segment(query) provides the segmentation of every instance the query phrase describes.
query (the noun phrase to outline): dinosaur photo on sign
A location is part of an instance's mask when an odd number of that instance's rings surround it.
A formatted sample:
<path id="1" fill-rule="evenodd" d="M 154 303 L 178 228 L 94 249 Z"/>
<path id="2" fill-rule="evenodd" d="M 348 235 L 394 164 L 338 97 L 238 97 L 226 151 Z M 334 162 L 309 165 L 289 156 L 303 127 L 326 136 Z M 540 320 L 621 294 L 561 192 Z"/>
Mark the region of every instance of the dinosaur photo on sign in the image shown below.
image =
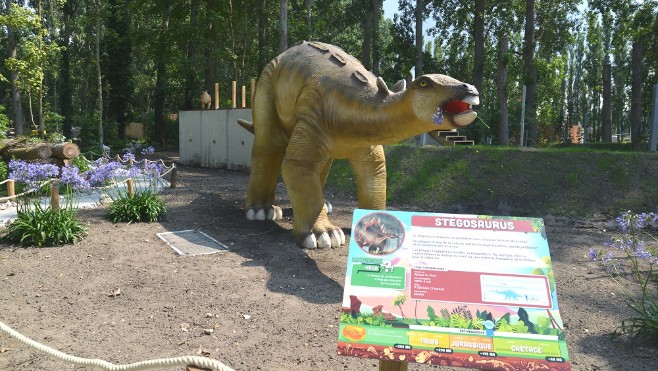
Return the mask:
<path id="1" fill-rule="evenodd" d="M 265 67 L 258 80 L 253 106 L 253 123 L 240 121 L 241 125 L 254 133 L 250 179 L 244 206 L 247 220 L 274 220 L 282 217 L 282 209 L 275 204 L 275 189 L 280 168 L 291 202 L 294 216 L 293 233 L 297 244 L 308 249 L 340 246 L 346 242 L 342 228 L 333 225 L 327 215 L 328 210 L 322 192 L 333 159 L 348 159 L 356 178 L 359 208 L 378 210 L 386 208 L 386 171 L 383 145 L 392 144 L 417 135 L 438 130 L 450 130 L 468 125 L 478 116 L 470 107 L 479 104 L 479 93 L 475 87 L 445 75 L 433 74 L 422 75 L 405 87 L 404 80 L 389 89 L 384 81 L 367 70 L 359 61 L 336 46 L 318 42 L 302 42 L 279 55 Z"/>

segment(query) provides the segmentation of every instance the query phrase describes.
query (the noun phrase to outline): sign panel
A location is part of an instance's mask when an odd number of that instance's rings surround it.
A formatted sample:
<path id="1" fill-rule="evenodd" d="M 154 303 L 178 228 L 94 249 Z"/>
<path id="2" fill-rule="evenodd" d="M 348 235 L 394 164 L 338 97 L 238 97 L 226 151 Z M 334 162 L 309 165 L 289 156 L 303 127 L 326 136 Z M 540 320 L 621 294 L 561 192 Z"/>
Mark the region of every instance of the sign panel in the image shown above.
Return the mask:
<path id="1" fill-rule="evenodd" d="M 377 359 L 485 369 L 536 369 L 571 370 L 562 321 L 558 307 L 553 270 L 543 220 L 535 218 L 502 217 L 356 209 L 354 213 L 338 339 L 338 354 Z"/>

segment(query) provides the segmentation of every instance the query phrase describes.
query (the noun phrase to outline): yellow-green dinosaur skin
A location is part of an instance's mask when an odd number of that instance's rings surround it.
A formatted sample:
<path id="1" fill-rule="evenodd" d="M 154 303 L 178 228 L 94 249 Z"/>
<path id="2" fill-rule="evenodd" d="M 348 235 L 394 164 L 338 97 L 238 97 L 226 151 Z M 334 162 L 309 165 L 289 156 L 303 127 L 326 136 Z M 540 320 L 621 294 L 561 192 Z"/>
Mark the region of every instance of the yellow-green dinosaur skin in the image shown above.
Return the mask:
<path id="1" fill-rule="evenodd" d="M 258 81 L 253 106 L 253 129 L 255 136 L 252 154 L 251 170 L 245 208 L 247 219 L 275 219 L 281 217 L 281 209 L 275 205 L 275 189 L 280 168 L 291 201 L 294 217 L 293 233 L 297 244 L 305 248 L 336 247 L 345 243 L 343 231 L 329 221 L 322 191 L 333 159 L 348 159 L 356 177 L 359 208 L 374 209 L 385 209 L 386 191 L 386 171 L 383 144 L 391 144 L 432 130 L 448 130 L 469 124 L 476 117 L 474 113 L 458 118 L 446 113 L 441 125 L 432 122 L 432 116 L 445 102 L 478 96 L 477 90 L 472 86 L 443 75 L 424 75 L 413 81 L 405 91 L 394 93 L 356 60 L 336 46 L 314 42 L 302 42 L 278 56 L 265 67 Z"/>

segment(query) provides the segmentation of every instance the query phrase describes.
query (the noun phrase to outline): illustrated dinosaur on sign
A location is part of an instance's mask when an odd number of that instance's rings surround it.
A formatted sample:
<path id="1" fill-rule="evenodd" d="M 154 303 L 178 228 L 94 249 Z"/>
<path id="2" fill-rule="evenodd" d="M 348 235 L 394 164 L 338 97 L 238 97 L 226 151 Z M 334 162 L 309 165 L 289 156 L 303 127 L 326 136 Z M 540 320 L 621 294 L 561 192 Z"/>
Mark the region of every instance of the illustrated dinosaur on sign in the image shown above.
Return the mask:
<path id="1" fill-rule="evenodd" d="M 275 189 L 280 168 L 291 201 L 294 217 L 293 233 L 297 244 L 305 248 L 338 247 L 346 242 L 343 231 L 329 221 L 327 208 L 322 191 L 333 160 L 348 159 L 356 178 L 359 208 L 378 210 L 386 208 L 386 172 L 383 145 L 395 143 L 420 134 L 438 130 L 449 130 L 470 124 L 477 116 L 470 106 L 479 104 L 479 94 L 475 87 L 444 75 L 430 74 L 418 77 L 406 88 L 403 80 L 390 90 L 384 81 L 365 69 L 361 63 L 338 47 L 318 42 L 302 42 L 279 55 L 265 67 L 258 80 L 252 109 L 253 123 L 239 120 L 240 124 L 255 135 L 252 153 L 250 178 L 244 208 L 248 220 L 273 220 L 283 217 L 281 208 L 275 205 Z"/>

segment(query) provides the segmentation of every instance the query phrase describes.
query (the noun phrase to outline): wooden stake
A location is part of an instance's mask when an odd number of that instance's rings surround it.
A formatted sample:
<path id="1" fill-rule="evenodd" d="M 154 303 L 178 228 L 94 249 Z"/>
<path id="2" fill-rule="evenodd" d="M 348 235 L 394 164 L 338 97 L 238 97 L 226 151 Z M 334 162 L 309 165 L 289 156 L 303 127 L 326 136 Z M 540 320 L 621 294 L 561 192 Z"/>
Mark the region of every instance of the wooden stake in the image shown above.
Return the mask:
<path id="1" fill-rule="evenodd" d="M 256 80 L 255 79 L 251 79 L 250 86 L 250 93 L 251 97 L 250 103 L 250 107 L 253 107 L 254 101 L 256 84 Z"/>
<path id="2" fill-rule="evenodd" d="M 173 164 L 172 163 L 172 168 L 170 182 L 170 188 L 176 188 L 177 174 L 177 169 L 175 165 Z"/>
<path id="3" fill-rule="evenodd" d="M 242 108 L 246 108 L 246 89 L 245 85 L 242 85 L 241 90 L 241 106 Z"/>
<path id="4" fill-rule="evenodd" d="M 50 205 L 52 210 L 57 210 L 60 208 L 59 205 L 59 179 L 51 179 L 50 186 Z"/>
<path id="5" fill-rule="evenodd" d="M 8 196 L 15 196 L 15 184 L 13 179 L 8 179 L 7 186 L 7 192 Z"/>
<path id="6" fill-rule="evenodd" d="M 219 89 L 219 83 L 214 83 L 215 93 L 215 109 L 219 109 L 220 107 Z"/>
<path id="7" fill-rule="evenodd" d="M 134 197 L 135 190 L 134 189 L 134 179 L 130 178 L 127 181 L 127 188 L 129 197 L 132 198 Z"/>
<path id="8" fill-rule="evenodd" d="M 234 81 L 232 83 L 232 107 L 234 110 L 237 106 L 237 83 L 238 82 Z"/>
<path id="9" fill-rule="evenodd" d="M 379 371 L 407 371 L 408 369 L 408 363 L 404 362 L 396 361 L 380 360 L 379 363 Z"/>

